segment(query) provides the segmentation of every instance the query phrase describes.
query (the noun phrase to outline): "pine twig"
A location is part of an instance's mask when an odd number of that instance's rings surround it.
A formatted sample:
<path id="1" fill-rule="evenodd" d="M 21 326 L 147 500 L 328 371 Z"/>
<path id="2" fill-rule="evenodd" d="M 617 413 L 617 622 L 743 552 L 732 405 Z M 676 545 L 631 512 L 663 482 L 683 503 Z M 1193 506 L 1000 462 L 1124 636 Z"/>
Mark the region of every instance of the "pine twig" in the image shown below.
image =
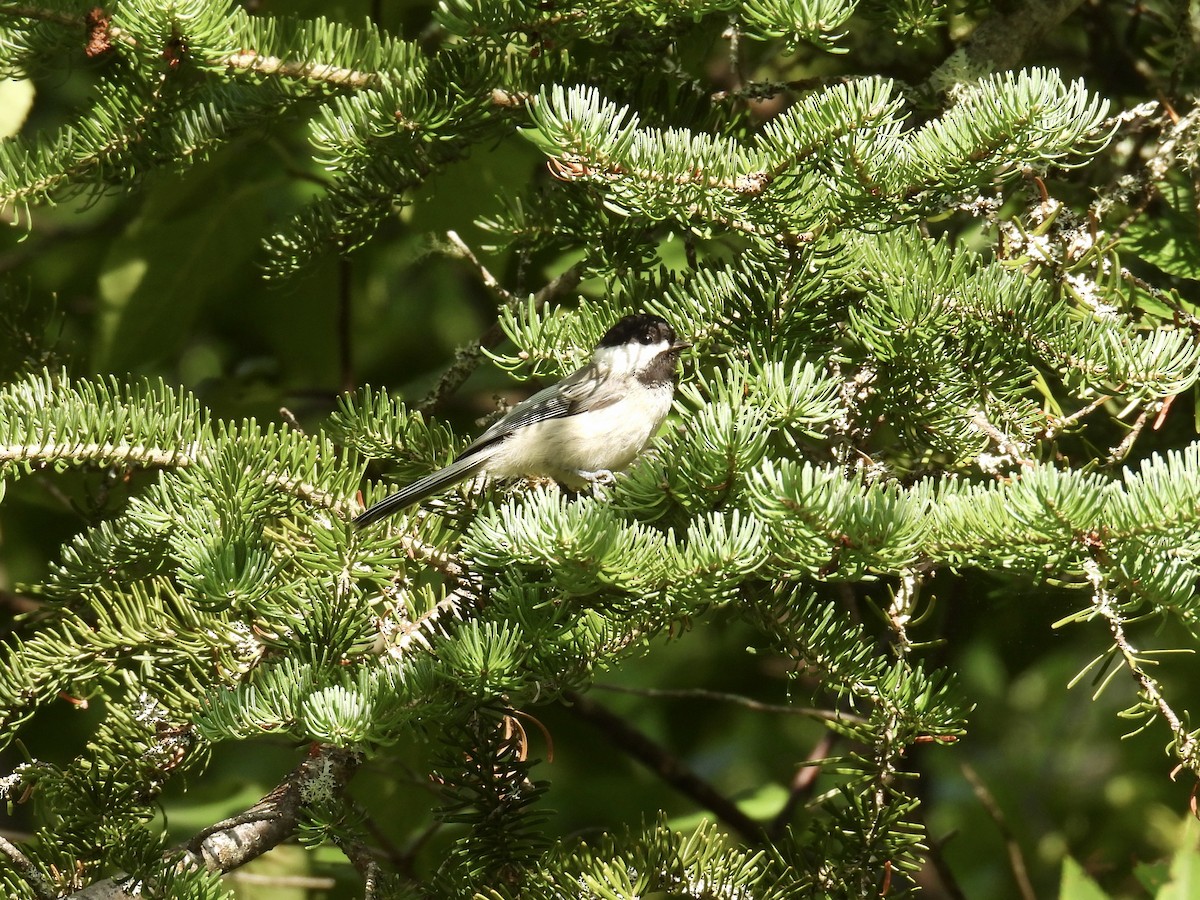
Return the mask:
<path id="1" fill-rule="evenodd" d="M 406 533 L 399 536 L 400 544 L 412 559 L 427 563 L 432 568 L 440 573 L 456 585 L 470 584 L 474 579 L 459 560 L 443 549 L 422 540 L 414 533 Z"/>
<path id="2" fill-rule="evenodd" d="M 275 76 L 296 80 L 313 81 L 340 87 L 366 89 L 378 86 L 380 78 L 377 72 L 366 72 L 315 62 L 298 62 L 252 51 L 244 51 L 227 56 L 223 61 L 228 68 L 268 76 Z"/>
<path id="3" fill-rule="evenodd" d="M 90 443 L 84 442 L 73 443 L 45 441 L 29 444 L 0 445 L 0 463 L 9 462 L 27 463 L 34 466 L 45 465 L 64 459 L 78 460 L 111 460 L 115 464 L 139 466 L 145 468 L 166 468 L 183 467 L 193 464 L 200 449 L 195 445 L 178 448 L 163 448 L 123 442 Z"/>
<path id="4" fill-rule="evenodd" d="M 244 49 L 226 56 L 221 62 L 230 69 L 261 75 L 316 82 L 341 87 L 360 89 L 372 88 L 378 85 L 380 77 L 376 72 L 363 72 L 313 61 L 285 60 L 275 56 Z M 0 10 L 0 15 L 50 22 L 66 27 L 79 28 L 87 40 L 87 54 L 98 57 L 118 43 L 137 48 L 138 42 L 121 28 L 114 26 L 106 15 L 98 9 L 79 15 L 29 5 L 19 6 L 8 6 Z"/>

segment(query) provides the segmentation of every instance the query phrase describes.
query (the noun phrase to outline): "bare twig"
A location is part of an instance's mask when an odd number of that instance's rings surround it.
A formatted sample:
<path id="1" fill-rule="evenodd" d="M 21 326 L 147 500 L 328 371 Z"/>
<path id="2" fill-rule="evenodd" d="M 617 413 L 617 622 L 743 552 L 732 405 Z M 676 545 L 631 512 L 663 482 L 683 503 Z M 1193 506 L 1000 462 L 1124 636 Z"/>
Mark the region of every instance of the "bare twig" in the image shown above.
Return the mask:
<path id="1" fill-rule="evenodd" d="M 280 843 L 294 832 L 305 809 L 313 804 L 335 799 L 343 791 L 361 763 L 360 755 L 342 748 L 320 745 L 291 773 L 257 804 L 245 813 L 216 824 L 192 838 L 183 848 L 190 862 L 213 871 L 229 871 L 242 865 Z"/>
<path id="2" fill-rule="evenodd" d="M 402 850 L 400 856 L 393 858 L 389 858 L 398 873 L 412 880 L 417 878 L 417 857 L 420 852 L 437 833 L 442 828 L 443 824 L 440 820 L 436 820 L 431 823 L 410 841 L 407 847 Z"/>
<path id="3" fill-rule="evenodd" d="M 0 836 L 0 854 L 7 858 L 11 866 L 30 888 L 39 900 L 54 900 L 60 895 L 33 862 L 14 844 Z"/>
<path id="4" fill-rule="evenodd" d="M 1090 403 L 1076 411 L 1055 421 L 1046 429 L 1045 436 L 1050 439 L 1065 429 L 1070 427 L 1089 415 L 1108 401 L 1112 399 L 1112 395 L 1102 394 Z"/>
<path id="5" fill-rule="evenodd" d="M 227 873 L 242 866 L 283 842 L 294 834 L 307 808 L 312 805 L 338 799 L 360 764 L 359 754 L 340 748 L 320 745 L 275 788 L 246 812 L 213 825 L 165 855 L 181 867 Z M 127 900 L 128 877 L 117 876 L 99 881 L 69 896 L 78 900 Z"/>
<path id="6" fill-rule="evenodd" d="M 12 615 L 19 615 L 31 613 L 43 608 L 46 604 L 42 601 L 22 594 L 13 593 L 0 587 L 0 610 Z M 1 831 L 0 836 L 7 836 Z"/>
<path id="7" fill-rule="evenodd" d="M 827 731 L 813 747 L 803 764 L 798 767 L 789 787 L 788 798 L 767 827 L 767 834 L 773 840 L 781 839 L 797 806 L 811 793 L 822 770 L 817 763 L 829 757 L 837 736 Z"/>
<path id="8" fill-rule="evenodd" d="M 552 301 L 557 298 L 574 290 L 581 280 L 583 268 L 582 264 L 578 263 L 565 270 L 545 285 L 535 293 L 533 303 L 537 306 L 543 305 Z"/>
<path id="9" fill-rule="evenodd" d="M 423 413 L 435 411 L 453 395 L 482 362 L 484 350 L 496 347 L 504 340 L 504 332 L 497 320 L 478 339 L 460 348 L 456 354 L 455 362 L 450 366 L 427 396 L 418 403 L 416 408 Z M 455 232 L 449 231 L 448 237 L 457 250 L 475 266 L 483 283 L 511 308 L 523 300 L 501 286 L 496 279 Z M 533 296 L 534 306 L 540 306 L 574 289 L 582 278 L 582 265 L 576 264 L 555 277 Z"/>
<path id="10" fill-rule="evenodd" d="M 504 333 L 498 322 L 493 322 L 480 338 L 462 347 L 457 351 L 454 362 L 443 374 L 430 392 L 417 404 L 416 409 L 426 414 L 436 410 L 462 386 L 483 360 L 483 349 L 490 349 L 500 344 L 504 337 Z"/>
<path id="11" fill-rule="evenodd" d="M 740 30 L 737 14 L 732 14 L 727 28 L 722 36 L 729 40 L 729 71 L 731 84 L 734 91 L 741 89 L 744 82 L 741 62 L 740 47 Z"/>
<path id="12" fill-rule="evenodd" d="M 429 393 L 416 407 L 420 412 L 427 413 L 436 410 L 461 387 L 482 361 L 483 350 L 497 346 L 504 339 L 504 333 L 498 321 L 492 323 L 479 339 L 459 348 L 454 362 Z M 492 273 L 482 263 L 471 249 L 455 231 L 447 231 L 447 237 L 457 253 L 470 261 L 479 274 L 483 284 L 500 298 L 505 306 L 513 307 L 519 302 L 518 298 L 502 286 Z"/>
<path id="13" fill-rule="evenodd" d="M 1185 156 L 1195 144 L 1197 131 L 1200 126 L 1200 107 L 1194 107 L 1182 116 L 1176 116 L 1169 105 L 1149 102 L 1117 116 L 1117 125 L 1141 117 L 1162 127 L 1156 145 L 1143 162 L 1137 182 L 1140 186 L 1134 196 L 1129 196 L 1128 187 L 1121 178 L 1106 190 L 1099 193 L 1092 209 L 1099 205 L 1110 205 L 1116 197 L 1130 211 L 1112 231 L 1113 238 L 1121 238 L 1135 222 L 1144 215 L 1152 202 L 1161 196 L 1160 185 L 1174 169 L 1181 156 L 1185 157 L 1184 169 L 1188 169 Z M 1122 270 L 1121 277 L 1182 313 L 1169 293 L 1160 291 L 1143 280 L 1126 274 L 1126 270 Z M 1185 323 L 1194 328 L 1194 318 L 1186 315 Z M 1152 119 L 1150 115 L 1165 107 L 1165 112 Z"/>
<path id="14" fill-rule="evenodd" d="M 279 414 L 282 420 L 295 432 L 302 435 L 307 433 L 293 411 L 286 407 L 280 407 Z"/>
<path id="15" fill-rule="evenodd" d="M 362 806 L 356 803 L 354 807 L 356 813 L 362 821 L 363 825 L 377 844 L 377 852 L 395 871 L 402 871 L 411 876 L 411 860 L 406 857 L 405 851 L 396 844 L 389 833 L 375 821 Z"/>
<path id="16" fill-rule="evenodd" d="M 1140 434 L 1149 420 L 1152 413 L 1156 413 L 1159 407 L 1159 403 L 1148 403 L 1141 411 L 1130 430 L 1122 440 L 1110 453 L 1105 462 L 1105 466 L 1110 467 L 1119 463 L 1126 458 Z"/>
<path id="17" fill-rule="evenodd" d="M 782 93 L 800 93 L 848 83 L 856 80 L 858 76 L 818 76 L 799 80 L 768 82 L 752 82 L 736 89 L 718 91 L 711 94 L 709 98 L 713 104 L 736 100 L 748 100 L 755 101 L 768 100 Z"/>
<path id="18" fill-rule="evenodd" d="M 940 840 L 928 835 L 925 840 L 928 846 L 927 857 L 936 872 L 943 891 L 949 900 L 968 900 L 945 858 L 942 849 L 953 834 Z"/>
<path id="19" fill-rule="evenodd" d="M 82 26 L 84 20 L 82 16 L 36 6 L 23 6 L 11 5 L 3 8 L 3 14 L 17 18 L 24 18 L 52 22 L 56 24 L 72 27 Z"/>
<path id="20" fill-rule="evenodd" d="M 359 873 L 363 880 L 365 900 L 371 900 L 375 895 L 381 873 L 381 869 L 378 861 L 373 854 L 370 848 L 358 841 L 349 841 L 334 835 L 332 841 L 343 853 Z"/>
<path id="21" fill-rule="evenodd" d="M 675 756 L 639 730 L 595 701 L 571 691 L 562 694 L 568 705 L 567 709 L 577 717 L 591 723 L 613 744 L 641 762 L 671 786 L 713 813 L 742 836 L 747 842 L 758 843 L 763 839 L 763 827 L 745 814 L 732 802 Z"/>
<path id="22" fill-rule="evenodd" d="M 1119 271 L 1122 280 L 1131 285 L 1144 291 L 1155 299 L 1171 308 L 1174 321 L 1178 324 L 1186 327 L 1194 332 L 1200 331 L 1200 318 L 1186 311 L 1179 302 L 1178 298 L 1171 291 L 1165 291 L 1153 285 L 1123 267 Z"/>
<path id="23" fill-rule="evenodd" d="M 694 699 L 735 704 L 754 711 L 801 716 L 832 722 L 851 722 L 857 724 L 866 724 L 866 719 L 856 715 L 835 710 L 764 703 L 741 695 L 700 689 L 667 689 L 639 688 L 614 685 L 593 684 L 593 689 L 650 697 L 676 699 Z"/>
<path id="24" fill-rule="evenodd" d="M 482 281 L 487 288 L 495 293 L 504 301 L 505 305 L 512 306 L 519 302 L 515 296 L 501 285 L 495 277 L 478 258 L 473 251 L 453 229 L 447 232 L 448 239 L 458 253 L 471 262 L 479 273 Z"/>
<path id="25" fill-rule="evenodd" d="M 970 764 L 964 761 L 961 765 L 961 769 L 977 798 L 997 827 L 1005 843 L 1012 871 L 1023 900 L 1037 900 L 1029 876 L 1023 853 L 1010 828 L 1003 813 L 993 795 Z"/>

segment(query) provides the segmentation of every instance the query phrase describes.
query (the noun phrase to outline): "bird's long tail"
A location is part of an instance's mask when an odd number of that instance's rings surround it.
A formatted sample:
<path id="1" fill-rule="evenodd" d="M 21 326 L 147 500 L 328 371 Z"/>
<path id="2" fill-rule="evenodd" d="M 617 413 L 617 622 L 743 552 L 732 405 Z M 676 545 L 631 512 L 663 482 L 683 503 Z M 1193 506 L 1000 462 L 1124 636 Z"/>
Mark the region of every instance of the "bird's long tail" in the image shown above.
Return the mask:
<path id="1" fill-rule="evenodd" d="M 354 525 L 358 528 L 363 528 L 397 511 L 420 502 L 452 485 L 475 475 L 482 469 L 486 459 L 475 456 L 471 456 L 464 459 L 457 460 L 448 466 L 417 481 L 376 503 L 354 519 Z"/>

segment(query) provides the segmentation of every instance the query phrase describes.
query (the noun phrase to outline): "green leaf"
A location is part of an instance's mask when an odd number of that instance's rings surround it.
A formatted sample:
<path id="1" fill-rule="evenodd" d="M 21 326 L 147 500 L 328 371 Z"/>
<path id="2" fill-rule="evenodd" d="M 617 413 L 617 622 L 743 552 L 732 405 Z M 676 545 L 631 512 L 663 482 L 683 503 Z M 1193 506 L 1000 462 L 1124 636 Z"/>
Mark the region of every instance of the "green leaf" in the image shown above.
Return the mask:
<path id="1" fill-rule="evenodd" d="M 1156 900 L 1189 900 L 1200 895 L 1200 825 L 1193 819 L 1188 819 L 1184 827 L 1180 845 L 1170 863 L 1170 881 L 1156 895 Z"/>
<path id="2" fill-rule="evenodd" d="M 1110 900 L 1110 896 L 1087 874 L 1076 860 L 1069 856 L 1064 858 L 1059 900 Z"/>
<path id="3" fill-rule="evenodd" d="M 1153 896 L 1157 896 L 1158 892 L 1167 886 L 1170 878 L 1169 861 L 1160 860 L 1152 863 L 1139 863 L 1134 867 L 1133 874 L 1139 884 Z"/>
<path id="4" fill-rule="evenodd" d="M 1197 215 L 1195 188 L 1189 180 L 1179 176 L 1160 183 L 1159 189 L 1163 204 L 1151 214 L 1139 216 L 1129 228 L 1123 245 L 1142 259 L 1166 273 L 1200 281 L 1200 219 Z"/>

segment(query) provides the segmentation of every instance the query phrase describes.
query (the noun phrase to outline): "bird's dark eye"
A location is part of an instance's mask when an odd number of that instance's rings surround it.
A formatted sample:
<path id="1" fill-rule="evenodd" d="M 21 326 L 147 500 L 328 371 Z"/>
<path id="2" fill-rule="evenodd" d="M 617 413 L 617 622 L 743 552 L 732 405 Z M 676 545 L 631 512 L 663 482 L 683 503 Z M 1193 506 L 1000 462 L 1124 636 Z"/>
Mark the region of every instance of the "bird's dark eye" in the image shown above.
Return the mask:
<path id="1" fill-rule="evenodd" d="M 654 342 L 654 337 L 649 331 L 645 331 L 641 333 L 639 340 L 641 344 L 648 345 Z"/>

